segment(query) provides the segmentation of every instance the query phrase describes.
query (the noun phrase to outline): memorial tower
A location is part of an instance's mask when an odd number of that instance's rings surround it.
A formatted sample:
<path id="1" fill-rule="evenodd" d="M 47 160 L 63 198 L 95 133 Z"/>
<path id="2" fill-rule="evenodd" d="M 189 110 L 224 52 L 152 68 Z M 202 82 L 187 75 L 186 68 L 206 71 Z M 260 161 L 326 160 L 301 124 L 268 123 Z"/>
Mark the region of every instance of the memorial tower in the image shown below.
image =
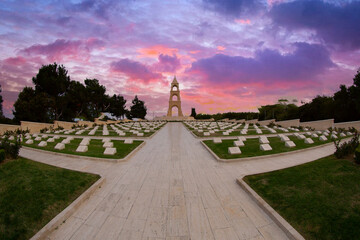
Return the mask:
<path id="1" fill-rule="evenodd" d="M 168 117 L 172 117 L 172 110 L 175 106 L 178 110 L 178 116 L 183 117 L 183 115 L 181 107 L 181 102 L 180 95 L 179 84 L 176 79 L 176 76 L 175 76 L 171 84 L 170 96 L 169 101 L 169 106 L 167 114 Z"/>

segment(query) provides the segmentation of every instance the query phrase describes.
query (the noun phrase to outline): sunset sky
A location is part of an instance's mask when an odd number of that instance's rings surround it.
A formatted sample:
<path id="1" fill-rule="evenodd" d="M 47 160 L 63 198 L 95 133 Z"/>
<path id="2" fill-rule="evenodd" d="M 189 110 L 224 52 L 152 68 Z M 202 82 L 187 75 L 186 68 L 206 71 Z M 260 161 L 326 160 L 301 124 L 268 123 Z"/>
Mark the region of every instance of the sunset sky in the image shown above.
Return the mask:
<path id="1" fill-rule="evenodd" d="M 294 97 L 301 101 L 308 101 L 317 95 L 329 95 L 337 91 L 340 84 L 350 85 L 355 74 L 360 65 L 360 1 L 339 0 L 317 1 L 297 0 L 293 1 L 277 0 L 133 0 L 111 1 L 100 0 L 76 1 L 13 1 L 1 0 L 0 5 L 0 81 L 2 87 L 3 107 L 6 116 L 12 117 L 13 103 L 24 86 L 32 86 L 32 79 L 42 65 L 55 62 L 66 67 L 72 80 L 83 82 L 84 78 L 97 78 L 106 88 L 108 94 L 122 94 L 130 103 L 136 94 L 146 103 L 149 118 L 167 114 L 170 84 L 175 74 L 180 84 L 183 113 L 189 115 L 193 106 L 198 113 L 212 113 L 232 111 L 256 111 L 260 105 L 275 103 L 279 98 Z"/>

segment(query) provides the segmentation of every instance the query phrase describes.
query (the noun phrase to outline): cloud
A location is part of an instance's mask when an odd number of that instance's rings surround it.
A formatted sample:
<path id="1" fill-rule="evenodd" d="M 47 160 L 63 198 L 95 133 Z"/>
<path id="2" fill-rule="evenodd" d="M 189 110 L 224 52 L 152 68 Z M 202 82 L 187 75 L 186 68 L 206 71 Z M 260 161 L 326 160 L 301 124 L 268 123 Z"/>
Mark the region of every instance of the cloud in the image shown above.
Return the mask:
<path id="1" fill-rule="evenodd" d="M 305 1 L 301 0 L 296 0 L 291 2 L 275 4 L 270 11 L 269 14 L 275 24 L 284 27 L 289 30 L 310 29 L 316 31 L 318 37 L 322 39 L 327 44 L 339 46 L 343 49 L 349 50 L 360 49 L 360 1 L 355 1 L 336 5 L 322 1 L 316 0 L 309 0 Z"/>
<path id="2" fill-rule="evenodd" d="M 50 61 L 75 60 L 86 61 L 90 57 L 90 53 L 92 49 L 100 48 L 104 45 L 103 41 L 96 38 L 90 38 L 86 40 L 72 40 L 58 39 L 51 43 L 47 44 L 36 44 L 24 49 L 23 49 L 18 53 L 28 56 L 40 55 L 45 56 Z"/>
<path id="3" fill-rule="evenodd" d="M 328 52 L 323 46 L 315 44 L 299 43 L 295 44 L 296 50 L 292 53 L 282 54 L 277 51 L 266 49 L 255 53 L 255 58 L 247 58 L 240 56 L 229 56 L 222 54 L 218 54 L 212 57 L 199 60 L 193 63 L 188 72 L 200 75 L 207 81 L 214 84 L 235 83 L 259 83 L 272 84 L 276 82 L 303 81 L 312 81 L 314 77 L 323 72 L 327 69 L 336 65 L 331 60 Z"/>
<path id="4" fill-rule="evenodd" d="M 173 73 L 181 67 L 180 59 L 174 54 L 172 56 L 164 54 L 160 54 L 158 57 L 158 61 L 160 62 L 154 64 L 153 67 L 156 71 L 161 72 L 166 72 Z"/>
<path id="5" fill-rule="evenodd" d="M 113 72 L 119 72 L 124 74 L 131 78 L 131 80 L 140 80 L 146 83 L 153 81 L 158 81 L 162 78 L 162 74 L 152 72 L 147 66 L 139 62 L 135 61 L 125 58 L 126 59 L 121 59 L 117 61 L 112 62 L 110 65 L 110 70 Z"/>
<path id="6" fill-rule="evenodd" d="M 264 7 L 264 5 L 258 0 L 203 0 L 203 1 L 205 8 L 209 9 L 213 11 L 217 12 L 226 16 L 235 17 L 239 17 L 239 16 L 251 14 L 256 12 L 260 9 Z"/>

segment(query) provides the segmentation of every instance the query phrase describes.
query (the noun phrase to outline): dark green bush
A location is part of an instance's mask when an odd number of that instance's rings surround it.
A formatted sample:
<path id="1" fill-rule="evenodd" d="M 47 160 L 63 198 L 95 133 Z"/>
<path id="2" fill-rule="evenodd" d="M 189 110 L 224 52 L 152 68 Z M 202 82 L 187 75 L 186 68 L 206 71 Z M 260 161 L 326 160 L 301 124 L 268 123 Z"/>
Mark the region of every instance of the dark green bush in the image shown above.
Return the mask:
<path id="1" fill-rule="evenodd" d="M 359 164 L 360 164 L 360 144 L 355 151 L 355 158 L 354 158 L 356 163 Z"/>
<path id="2" fill-rule="evenodd" d="M 4 149 L 0 149 L 0 163 L 4 161 L 5 159 L 5 150 Z"/>
<path id="3" fill-rule="evenodd" d="M 18 157 L 20 148 L 21 148 L 21 143 L 19 139 L 13 143 L 8 140 L 10 139 L 7 138 L 5 138 L 1 140 L 0 145 L 0 149 L 3 149 L 5 153 L 5 156 L 6 158 L 15 159 Z"/>
<path id="4" fill-rule="evenodd" d="M 350 154 L 354 153 L 359 144 L 359 133 L 357 132 L 355 132 L 353 137 L 350 141 L 346 141 L 341 144 L 340 145 L 340 140 L 334 140 L 334 145 L 335 143 L 336 150 L 334 154 L 337 158 L 342 158 Z"/>

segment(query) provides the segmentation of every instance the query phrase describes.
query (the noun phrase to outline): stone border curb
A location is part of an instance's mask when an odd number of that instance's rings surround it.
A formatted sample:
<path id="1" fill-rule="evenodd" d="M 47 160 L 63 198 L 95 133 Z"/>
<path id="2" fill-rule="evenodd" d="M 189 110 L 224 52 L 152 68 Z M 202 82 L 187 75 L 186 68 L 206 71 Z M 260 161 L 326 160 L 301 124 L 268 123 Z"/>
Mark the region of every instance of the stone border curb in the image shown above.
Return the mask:
<path id="1" fill-rule="evenodd" d="M 304 152 L 327 146 L 328 146 L 334 143 L 332 142 L 312 147 L 286 152 L 281 153 L 264 155 L 260 156 L 248 157 L 241 158 L 227 159 L 223 159 L 218 157 L 203 141 L 200 141 L 203 146 L 212 154 L 217 161 L 230 163 L 233 162 L 247 161 L 252 160 L 257 160 L 272 157 L 276 157 L 293 154 L 295 153 Z"/>
<path id="2" fill-rule="evenodd" d="M 102 177 L 99 179 L 74 201 L 68 206 L 49 222 L 29 240 L 38 240 L 47 239 L 47 235 L 48 237 L 53 231 L 67 220 L 82 204 L 85 201 L 99 188 L 101 188 L 106 179 Z"/>
<path id="3" fill-rule="evenodd" d="M 282 217 L 252 189 L 242 178 L 238 178 L 236 181 L 240 186 L 256 203 L 277 225 L 281 228 L 290 239 L 297 240 L 305 240 L 303 236 L 298 232 Z"/>
<path id="4" fill-rule="evenodd" d="M 137 152 L 146 144 L 146 141 L 144 141 L 131 152 L 126 156 L 123 158 L 118 159 L 104 158 L 100 158 L 85 156 L 69 154 L 56 152 L 45 150 L 35 148 L 24 146 L 22 146 L 22 148 L 35 151 L 57 155 L 66 157 L 70 157 L 75 158 L 87 160 L 98 161 L 112 162 L 114 163 L 123 162 L 128 160 Z"/>

